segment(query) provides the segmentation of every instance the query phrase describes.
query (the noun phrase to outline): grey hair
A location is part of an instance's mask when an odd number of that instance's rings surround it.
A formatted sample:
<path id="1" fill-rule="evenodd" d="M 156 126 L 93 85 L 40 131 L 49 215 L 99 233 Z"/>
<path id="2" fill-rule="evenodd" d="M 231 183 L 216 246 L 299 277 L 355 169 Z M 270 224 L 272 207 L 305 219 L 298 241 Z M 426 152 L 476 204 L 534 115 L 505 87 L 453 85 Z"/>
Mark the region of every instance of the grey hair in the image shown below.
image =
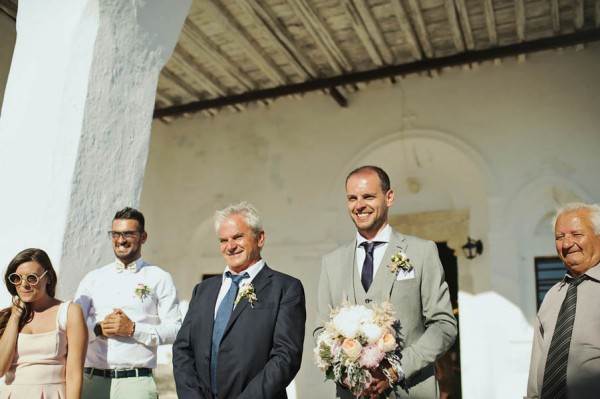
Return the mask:
<path id="1" fill-rule="evenodd" d="M 573 202 L 571 203 L 563 204 L 558 208 L 554 217 L 552 221 L 552 226 L 554 227 L 557 220 L 561 215 L 577 211 L 588 211 L 590 215 L 590 220 L 596 235 L 600 234 L 600 205 L 596 204 L 587 204 L 579 202 Z"/>
<path id="2" fill-rule="evenodd" d="M 246 223 L 252 230 L 256 237 L 263 229 L 263 223 L 256 208 L 248 202 L 243 201 L 239 203 L 231 205 L 220 211 L 216 211 L 214 215 L 215 229 L 218 234 L 221 225 L 224 221 L 234 215 L 240 215 L 244 217 Z"/>

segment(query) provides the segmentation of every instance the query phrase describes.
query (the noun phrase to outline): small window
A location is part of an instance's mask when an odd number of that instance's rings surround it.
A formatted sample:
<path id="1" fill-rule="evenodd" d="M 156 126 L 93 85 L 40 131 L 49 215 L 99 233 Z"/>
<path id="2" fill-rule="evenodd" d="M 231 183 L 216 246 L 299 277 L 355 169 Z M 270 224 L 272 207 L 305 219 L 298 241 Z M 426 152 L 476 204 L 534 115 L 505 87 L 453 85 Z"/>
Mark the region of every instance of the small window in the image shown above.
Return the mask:
<path id="1" fill-rule="evenodd" d="M 538 310 L 546 294 L 553 285 L 562 280 L 566 272 L 565 267 L 559 257 L 535 257 L 536 290 L 537 306 Z"/>

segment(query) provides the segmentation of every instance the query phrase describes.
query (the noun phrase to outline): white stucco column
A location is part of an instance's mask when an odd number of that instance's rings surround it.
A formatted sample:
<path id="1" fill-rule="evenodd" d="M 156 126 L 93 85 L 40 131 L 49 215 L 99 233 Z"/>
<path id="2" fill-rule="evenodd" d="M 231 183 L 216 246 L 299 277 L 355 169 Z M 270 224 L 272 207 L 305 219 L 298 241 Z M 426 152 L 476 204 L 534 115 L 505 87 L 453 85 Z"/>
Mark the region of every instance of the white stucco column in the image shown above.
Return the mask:
<path id="1" fill-rule="evenodd" d="M 17 20 L 17 39 L 0 118 L 0 259 L 2 271 L 17 252 L 27 247 L 39 247 L 47 251 L 59 273 L 59 298 L 71 299 L 82 275 L 112 258 L 106 234 L 115 211 L 125 206 L 138 206 L 148 150 L 155 94 L 159 72 L 171 55 L 192 0 L 123 1 L 119 0 L 20 0 Z M 8 302 L 6 290 L 0 288 L 2 305 Z"/>

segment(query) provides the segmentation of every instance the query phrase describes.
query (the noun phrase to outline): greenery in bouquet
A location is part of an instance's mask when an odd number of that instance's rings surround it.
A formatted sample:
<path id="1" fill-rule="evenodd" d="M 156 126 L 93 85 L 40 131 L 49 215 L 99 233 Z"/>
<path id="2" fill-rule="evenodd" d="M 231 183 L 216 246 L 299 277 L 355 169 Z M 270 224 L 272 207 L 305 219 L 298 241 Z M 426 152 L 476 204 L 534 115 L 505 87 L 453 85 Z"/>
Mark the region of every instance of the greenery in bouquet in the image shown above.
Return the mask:
<path id="1" fill-rule="evenodd" d="M 326 373 L 326 378 L 350 388 L 351 392 L 358 398 L 362 393 L 372 382 L 372 370 L 379 368 L 384 360 L 396 370 L 400 370 L 400 358 L 399 354 L 402 348 L 402 341 L 399 331 L 399 323 L 394 317 L 393 307 L 389 302 L 385 302 L 380 305 L 373 304 L 371 309 L 345 301 L 338 307 L 331 310 L 329 321 L 325 324 L 324 329 L 318 337 L 314 352 L 316 365 Z"/>

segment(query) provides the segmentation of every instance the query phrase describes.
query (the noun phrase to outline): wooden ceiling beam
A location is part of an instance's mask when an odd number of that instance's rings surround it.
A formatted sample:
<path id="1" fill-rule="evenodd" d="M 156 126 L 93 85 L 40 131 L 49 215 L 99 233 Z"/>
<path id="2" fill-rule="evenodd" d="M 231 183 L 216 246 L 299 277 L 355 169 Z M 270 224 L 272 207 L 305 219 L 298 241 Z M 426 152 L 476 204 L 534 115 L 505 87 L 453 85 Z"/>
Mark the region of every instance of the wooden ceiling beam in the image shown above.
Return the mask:
<path id="1" fill-rule="evenodd" d="M 418 0 L 408 0 L 408 5 L 409 13 L 414 24 L 415 31 L 419 40 L 420 45 L 423 50 L 424 54 L 429 58 L 434 58 L 434 53 L 429 37 L 427 30 L 426 25 L 423 18 Z"/>
<path id="2" fill-rule="evenodd" d="M 446 11 L 456 50 L 460 52 L 465 51 L 465 45 L 463 39 L 463 35 L 458 19 L 456 6 L 454 0 L 444 0 Z"/>
<path id="3" fill-rule="evenodd" d="M 16 21 L 17 11 L 17 4 L 14 2 L 10 0 L 0 0 L 0 12 L 4 13 L 14 21 Z"/>
<path id="4" fill-rule="evenodd" d="M 550 0 L 550 10 L 552 22 L 553 32 L 556 33 L 560 32 L 560 10 L 558 0 Z"/>
<path id="5" fill-rule="evenodd" d="M 212 1 L 201 1 L 201 8 L 208 13 L 225 28 L 228 33 L 233 36 L 234 40 L 243 50 L 246 54 L 267 77 L 277 85 L 287 84 L 287 78 L 269 58 L 260 47 L 248 39 L 250 35 L 230 14 L 220 3 Z"/>
<path id="6" fill-rule="evenodd" d="M 317 69 L 309 58 L 305 56 L 303 51 L 297 47 L 294 40 L 289 34 L 285 28 L 270 11 L 262 6 L 254 0 L 238 0 L 238 4 L 253 18 L 257 26 L 263 27 L 263 32 L 287 59 L 290 64 L 294 67 L 299 75 L 305 80 L 314 79 L 318 77 L 319 73 Z M 334 86 L 328 90 L 323 90 L 328 94 L 342 107 L 347 107 L 347 100 Z"/>
<path id="7" fill-rule="evenodd" d="M 254 0 L 238 0 L 237 2 L 254 21 L 256 26 L 260 28 L 282 55 L 284 55 L 291 65 L 301 77 L 305 80 L 309 78 L 318 76 L 317 69 L 309 58 L 305 56 L 302 50 L 297 47 L 294 40 L 285 28 L 270 11 L 258 2 Z"/>
<path id="8" fill-rule="evenodd" d="M 391 64 L 394 62 L 394 56 L 387 45 L 379 27 L 378 23 L 373 16 L 369 6 L 365 0 L 343 0 L 346 11 L 350 18 L 351 23 L 354 29 L 374 64 L 380 66 Z"/>
<path id="9" fill-rule="evenodd" d="M 319 16 L 310 3 L 306 0 L 288 0 L 288 3 L 313 39 L 318 47 L 326 58 L 329 64 L 336 74 L 340 74 L 352 71 L 353 69 L 352 65 L 339 47 L 329 31 L 325 22 Z"/>
<path id="10" fill-rule="evenodd" d="M 198 92 L 191 88 L 189 84 L 182 79 L 169 69 L 166 65 L 161 72 L 161 76 L 166 79 L 170 81 L 175 87 L 177 90 L 185 92 L 188 96 L 199 99 L 203 96 Z"/>
<path id="11" fill-rule="evenodd" d="M 156 100 L 161 102 L 165 104 L 165 106 L 168 106 L 173 104 L 172 99 L 166 94 L 165 94 L 163 89 L 158 88 L 156 94 Z"/>
<path id="12" fill-rule="evenodd" d="M 461 28 L 463 35 L 464 41 L 467 49 L 471 50 L 475 48 L 475 44 L 469 17 L 467 7 L 464 0 L 454 0 L 456 12 L 457 12 L 461 24 Z"/>
<path id="13" fill-rule="evenodd" d="M 496 28 L 495 13 L 493 4 L 493 0 L 484 0 L 484 10 L 486 25 L 487 30 L 490 43 L 494 46 L 498 44 L 497 32 Z"/>
<path id="14" fill-rule="evenodd" d="M 211 108 L 217 108 L 234 104 L 242 104 L 267 99 L 319 90 L 325 90 L 331 88 L 399 76 L 463 65 L 471 64 L 552 49 L 577 45 L 591 42 L 600 41 L 600 28 L 571 33 L 567 35 L 550 37 L 527 42 L 461 53 L 435 59 L 427 59 L 405 64 L 388 66 L 372 70 L 310 81 L 303 83 L 261 90 L 256 92 L 249 92 L 222 98 L 194 102 L 161 109 L 155 109 L 154 117 L 158 118 L 200 111 Z"/>
<path id="15" fill-rule="evenodd" d="M 340 107 L 347 108 L 348 106 L 348 102 L 345 96 L 335 87 L 331 87 L 328 91 L 331 96 L 337 103 Z"/>
<path id="16" fill-rule="evenodd" d="M 189 18 L 184 24 L 182 32 L 202 53 L 208 60 L 220 68 L 221 72 L 227 75 L 228 78 L 236 82 L 241 86 L 249 90 L 257 89 L 258 85 L 244 72 L 225 54 L 216 46 L 212 43 L 211 39 L 200 30 Z"/>
<path id="17" fill-rule="evenodd" d="M 408 45 L 415 60 L 421 60 L 423 56 L 421 48 L 419 45 L 418 40 L 415 34 L 414 29 L 401 0 L 391 0 L 391 4 L 395 15 L 398 22 L 399 26 L 403 33 L 406 41 Z"/>
<path id="18" fill-rule="evenodd" d="M 526 37 L 526 20 L 524 0 L 515 0 L 515 22 L 518 41 L 521 42 L 525 41 Z"/>
<path id="19" fill-rule="evenodd" d="M 583 28 L 584 24 L 584 14 L 585 10 L 584 7 L 585 3 L 584 0 L 573 0 L 574 22 L 575 28 L 576 30 L 580 30 Z"/>
<path id="20" fill-rule="evenodd" d="M 238 3 L 244 10 L 254 21 L 257 27 L 261 28 L 265 36 L 268 37 L 273 44 L 288 61 L 304 81 L 307 80 L 317 78 L 319 74 L 318 70 L 309 58 L 305 56 L 303 51 L 297 47 L 294 40 L 289 34 L 287 30 L 268 9 L 264 7 L 254 0 L 238 0 Z M 324 91 L 331 96 L 342 107 L 347 107 L 347 101 L 337 89 L 333 88 L 329 90 Z"/>
<path id="21" fill-rule="evenodd" d="M 199 99 L 203 97 L 202 93 L 198 92 L 187 82 L 165 67 L 162 71 L 161 74 L 180 88 L 195 98 Z M 195 74 L 200 74 L 200 79 L 195 77 L 194 80 L 198 83 L 211 95 L 216 97 L 221 96 L 221 97 L 226 96 L 230 93 L 225 92 L 224 90 L 214 83 L 199 70 L 197 70 Z M 188 63 L 181 60 L 180 65 L 187 69 L 189 73 L 194 71 L 194 65 L 198 65 Z M 228 107 L 233 110 L 238 111 L 244 109 L 243 104 L 229 104 Z M 174 52 L 173 57 L 178 57 L 178 51 Z"/>
<path id="22" fill-rule="evenodd" d="M 186 72 L 193 80 L 202 85 L 207 92 L 214 96 L 221 96 L 229 94 L 218 82 L 218 79 L 211 74 L 202 66 L 195 61 L 193 57 L 188 51 L 177 44 L 172 56 L 172 60 L 176 61 L 178 66 L 186 70 Z"/>

